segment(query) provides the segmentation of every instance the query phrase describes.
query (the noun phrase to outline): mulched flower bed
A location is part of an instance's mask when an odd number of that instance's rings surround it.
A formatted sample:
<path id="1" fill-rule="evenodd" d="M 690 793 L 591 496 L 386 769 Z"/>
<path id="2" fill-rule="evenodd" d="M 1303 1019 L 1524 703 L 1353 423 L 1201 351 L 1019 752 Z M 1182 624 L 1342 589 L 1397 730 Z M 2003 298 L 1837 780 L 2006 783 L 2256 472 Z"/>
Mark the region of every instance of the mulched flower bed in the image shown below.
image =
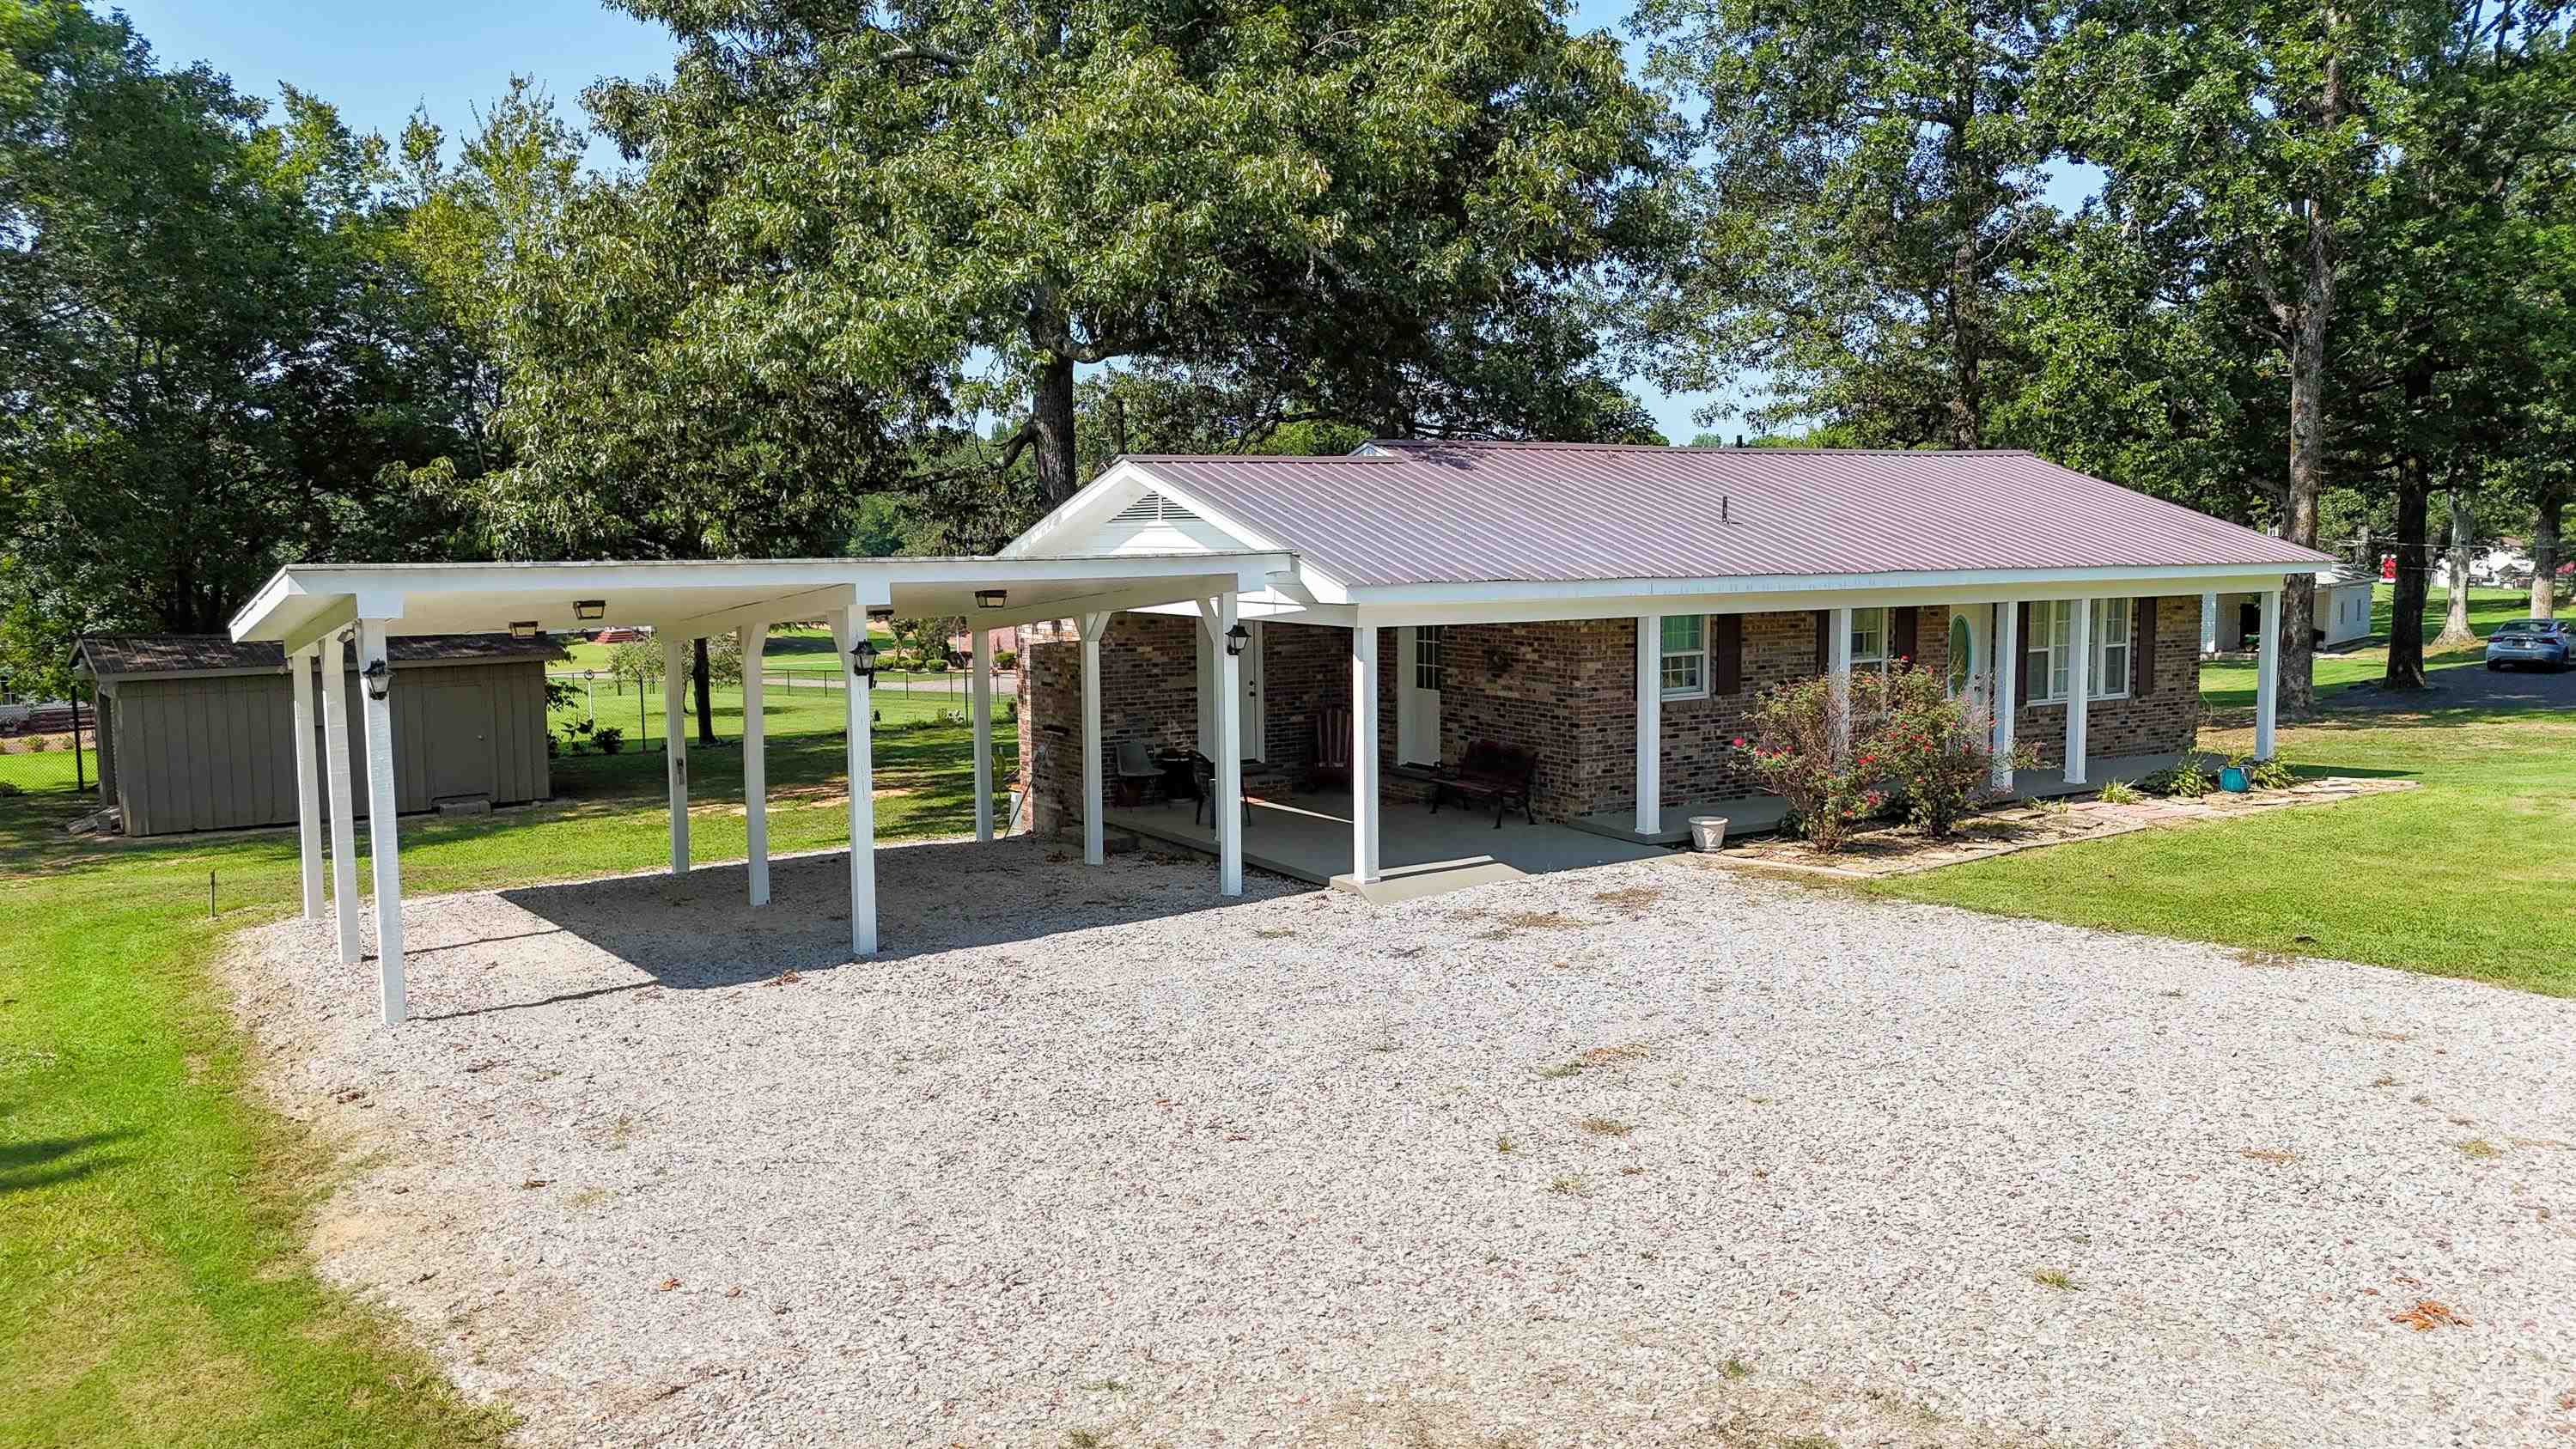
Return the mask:
<path id="1" fill-rule="evenodd" d="M 2283 789 L 2211 794 L 2195 799 L 2144 798 L 2126 805 L 2081 798 L 2050 805 L 2015 804 L 1992 809 L 1963 822 L 1952 839 L 1933 841 L 1906 824 L 1855 833 L 1841 852 L 1826 854 L 1797 839 L 1771 836 L 1729 842 L 1724 852 L 1699 857 L 1710 864 L 1788 870 L 1859 879 L 1917 873 L 1971 860 L 2200 820 L 2331 803 L 2360 796 L 2417 788 L 2414 781 L 2326 776 Z"/>

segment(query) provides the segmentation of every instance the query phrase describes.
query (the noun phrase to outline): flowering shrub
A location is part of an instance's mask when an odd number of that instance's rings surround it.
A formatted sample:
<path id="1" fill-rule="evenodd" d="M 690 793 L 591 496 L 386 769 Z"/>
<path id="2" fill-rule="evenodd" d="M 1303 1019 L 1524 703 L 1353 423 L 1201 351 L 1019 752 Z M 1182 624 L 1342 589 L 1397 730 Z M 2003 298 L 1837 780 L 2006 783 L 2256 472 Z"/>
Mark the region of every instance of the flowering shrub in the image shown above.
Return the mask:
<path id="1" fill-rule="evenodd" d="M 1788 806 L 1784 829 L 1794 830 L 1823 852 L 1840 850 L 1856 823 L 1895 805 L 1928 836 L 1945 837 L 1984 796 L 1998 762 L 1985 713 L 1950 695 L 1943 680 L 1902 660 L 1889 670 L 1797 681 L 1764 692 L 1751 711 L 1753 735 L 1733 741 L 1735 758 Z M 2005 762 L 2015 769 L 2036 764 L 2036 750 L 2018 745 Z M 1847 749 L 1834 749 L 1843 721 L 1849 720 Z"/>
<path id="2" fill-rule="evenodd" d="M 1903 800 L 1906 817 L 1929 837 L 1944 838 L 1986 795 L 1999 758 L 1991 746 L 1992 724 L 1990 713 L 1950 694 L 1945 681 L 1909 664 L 1901 664 L 1879 679 L 1864 675 L 1865 694 L 1874 695 L 1876 706 L 1867 744 L 1882 785 Z M 2033 747 L 2018 744 L 2002 762 L 2015 769 L 2030 768 L 2038 761 Z"/>
<path id="3" fill-rule="evenodd" d="M 1763 692 L 1750 711 L 1752 736 L 1732 741 L 1735 759 L 1788 805 L 1783 831 L 1801 835 L 1822 852 L 1840 850 L 1854 825 L 1885 804 L 1885 795 L 1874 787 L 1875 757 L 1863 749 L 1838 754 L 1833 747 L 1838 721 L 1846 716 L 1849 706 L 1830 678 L 1821 677 L 1784 684 Z"/>

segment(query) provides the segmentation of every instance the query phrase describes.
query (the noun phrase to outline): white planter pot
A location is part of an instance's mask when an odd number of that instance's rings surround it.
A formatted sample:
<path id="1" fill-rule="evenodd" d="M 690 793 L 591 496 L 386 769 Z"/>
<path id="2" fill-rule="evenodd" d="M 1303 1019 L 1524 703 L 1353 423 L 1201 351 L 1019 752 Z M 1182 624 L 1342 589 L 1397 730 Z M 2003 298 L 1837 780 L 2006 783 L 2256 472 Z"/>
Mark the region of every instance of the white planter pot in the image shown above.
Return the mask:
<path id="1" fill-rule="evenodd" d="M 1722 848 L 1730 818 L 1721 816 L 1697 816 L 1689 818 L 1688 823 L 1692 831 L 1695 849 L 1702 852 L 1715 852 Z"/>

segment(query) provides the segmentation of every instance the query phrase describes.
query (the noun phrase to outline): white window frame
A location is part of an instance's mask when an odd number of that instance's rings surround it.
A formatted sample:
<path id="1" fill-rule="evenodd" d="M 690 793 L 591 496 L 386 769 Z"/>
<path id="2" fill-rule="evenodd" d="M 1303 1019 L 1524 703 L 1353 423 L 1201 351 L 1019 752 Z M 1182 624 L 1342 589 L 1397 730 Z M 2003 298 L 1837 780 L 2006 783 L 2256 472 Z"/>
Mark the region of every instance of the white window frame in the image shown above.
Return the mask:
<path id="1" fill-rule="evenodd" d="M 1866 668 L 1886 672 L 1892 651 L 1891 624 L 1891 611 L 1883 606 L 1856 607 L 1851 610 L 1850 668 L 1854 673 Z M 1876 643 L 1874 652 L 1865 648 L 1863 642 L 1871 631 L 1864 627 L 1864 618 L 1876 615 L 1875 633 Z"/>
<path id="2" fill-rule="evenodd" d="M 1661 634 L 1659 696 L 1665 701 L 1704 699 L 1710 694 L 1710 629 L 1706 615 L 1662 616 L 1658 623 Z M 1678 621 L 1696 624 L 1696 648 L 1679 649 L 1673 648 L 1670 626 Z M 1679 683 L 1675 682 L 1676 664 L 1687 666 L 1682 672 L 1686 677 Z"/>
<path id="3" fill-rule="evenodd" d="M 1410 664 L 1413 674 L 1413 687 L 1418 690 L 1437 692 L 1445 687 L 1445 626 L 1426 625 L 1417 627 L 1414 633 L 1414 651 Z"/>
<path id="4" fill-rule="evenodd" d="M 2127 699 L 2130 693 L 2135 601 L 2131 598 L 2035 601 L 2031 605 L 2030 637 L 2024 645 L 2031 662 L 2032 694 L 2028 704 L 2065 704 L 2069 696 L 2065 680 L 2071 643 L 2072 605 L 2087 602 L 2093 610 L 2088 697 L 2090 701 Z M 2115 623 L 2121 636 L 2115 644 L 2109 635 Z M 2119 661 L 2115 671 L 2108 662 L 2116 655 Z"/>

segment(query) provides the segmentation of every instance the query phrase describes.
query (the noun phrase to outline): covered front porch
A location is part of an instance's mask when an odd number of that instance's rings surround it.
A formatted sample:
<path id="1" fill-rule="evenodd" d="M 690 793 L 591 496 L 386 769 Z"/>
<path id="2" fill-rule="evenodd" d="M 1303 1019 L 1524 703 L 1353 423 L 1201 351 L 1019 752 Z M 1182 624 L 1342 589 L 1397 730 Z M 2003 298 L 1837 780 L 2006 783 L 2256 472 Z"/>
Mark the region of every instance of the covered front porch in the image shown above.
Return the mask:
<path id="1" fill-rule="evenodd" d="M 1426 802 L 1388 801 L 1377 811 L 1379 868 L 1373 880 L 1352 873 L 1355 800 L 1349 790 L 1325 790 L 1274 800 L 1247 800 L 1242 845 L 1245 864 L 1306 882 L 1352 890 L 1373 903 L 1387 903 L 1520 877 L 1662 856 L 1668 852 L 1657 843 L 1608 838 L 1568 825 L 1529 822 L 1516 815 L 1496 826 L 1491 810 L 1447 808 L 1434 813 Z M 1109 808 L 1106 818 L 1111 829 L 1213 856 L 1221 848 L 1216 829 L 1194 800 L 1183 799 Z"/>

